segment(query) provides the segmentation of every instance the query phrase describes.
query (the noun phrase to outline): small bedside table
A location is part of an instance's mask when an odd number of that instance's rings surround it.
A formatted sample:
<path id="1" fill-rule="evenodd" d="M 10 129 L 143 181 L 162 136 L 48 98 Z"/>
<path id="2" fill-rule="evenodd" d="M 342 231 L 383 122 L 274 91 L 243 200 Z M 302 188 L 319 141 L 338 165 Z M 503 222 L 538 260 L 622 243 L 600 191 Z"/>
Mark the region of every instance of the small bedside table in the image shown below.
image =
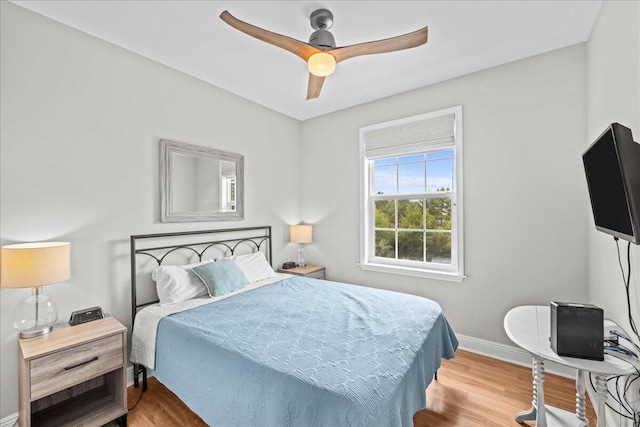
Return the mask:
<path id="1" fill-rule="evenodd" d="M 127 329 L 113 317 L 106 318 L 74 326 L 61 325 L 55 327 L 49 334 L 39 337 L 19 340 L 19 427 L 48 426 L 103 425 L 116 419 L 123 426 L 127 425 L 126 377 L 126 339 Z"/>
<path id="2" fill-rule="evenodd" d="M 279 268 L 278 272 L 283 273 L 313 278 L 325 280 L 325 267 L 316 265 L 307 265 L 304 267 L 298 267 L 284 270 Z"/>
<path id="3" fill-rule="evenodd" d="M 585 396 L 586 384 L 582 372 L 590 372 L 595 374 L 595 387 L 597 399 L 597 427 L 605 427 L 605 408 L 607 397 L 607 375 L 629 375 L 637 371 L 631 359 L 626 356 L 620 355 L 613 356 L 606 353 L 604 361 L 589 360 L 577 358 L 559 356 L 550 348 L 550 306 L 520 306 L 509 311 L 504 320 L 504 327 L 507 334 L 514 343 L 530 353 L 533 358 L 533 397 L 531 409 L 518 413 L 515 418 L 516 423 L 521 423 L 526 420 L 536 420 L 536 426 L 543 427 L 550 425 L 575 426 L 577 422 L 580 427 L 588 426 L 585 407 Z M 544 404 L 544 360 L 553 362 L 576 369 L 576 413 L 574 414 Z"/>

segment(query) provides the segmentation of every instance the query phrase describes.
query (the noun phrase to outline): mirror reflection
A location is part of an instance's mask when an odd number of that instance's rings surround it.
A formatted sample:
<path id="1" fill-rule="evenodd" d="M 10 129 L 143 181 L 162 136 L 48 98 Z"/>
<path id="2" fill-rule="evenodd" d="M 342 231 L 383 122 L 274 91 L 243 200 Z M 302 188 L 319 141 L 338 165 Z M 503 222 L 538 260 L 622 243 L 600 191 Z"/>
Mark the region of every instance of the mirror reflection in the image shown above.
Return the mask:
<path id="1" fill-rule="evenodd" d="M 237 220 L 243 219 L 242 204 L 242 188 L 243 156 L 237 154 L 186 144 L 162 140 L 163 199 L 162 203 L 163 211 L 162 222 L 185 221 Z"/>

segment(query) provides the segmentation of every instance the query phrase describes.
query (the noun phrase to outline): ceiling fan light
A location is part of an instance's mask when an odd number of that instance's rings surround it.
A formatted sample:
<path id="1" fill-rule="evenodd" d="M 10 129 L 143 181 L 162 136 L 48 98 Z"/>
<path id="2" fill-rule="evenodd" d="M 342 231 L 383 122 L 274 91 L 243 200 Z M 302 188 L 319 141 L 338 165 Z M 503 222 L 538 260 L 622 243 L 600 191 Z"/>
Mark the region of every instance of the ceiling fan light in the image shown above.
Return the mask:
<path id="1" fill-rule="evenodd" d="M 320 77 L 324 77 L 329 75 L 333 73 L 335 69 L 336 65 L 336 61 L 335 57 L 331 54 L 326 52 L 319 52 L 310 56 L 308 60 L 308 68 L 310 73 L 316 76 Z"/>

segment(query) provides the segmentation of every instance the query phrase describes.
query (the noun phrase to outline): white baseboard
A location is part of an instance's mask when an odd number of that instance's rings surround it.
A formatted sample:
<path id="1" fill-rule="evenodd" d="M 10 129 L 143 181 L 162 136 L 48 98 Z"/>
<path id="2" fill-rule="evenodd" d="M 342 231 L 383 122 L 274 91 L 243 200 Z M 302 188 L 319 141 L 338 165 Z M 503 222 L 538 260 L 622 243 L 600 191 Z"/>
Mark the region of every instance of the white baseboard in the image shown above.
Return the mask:
<path id="1" fill-rule="evenodd" d="M 18 419 L 18 413 L 16 413 L 1 419 L 0 420 L 0 427 L 12 427 L 17 423 Z"/>
<path id="2" fill-rule="evenodd" d="M 133 365 L 130 366 L 129 365 L 126 371 L 126 379 L 127 387 L 129 387 L 133 385 L 134 384 L 133 373 Z"/>
<path id="3" fill-rule="evenodd" d="M 532 367 L 532 356 L 526 351 L 518 347 L 511 346 L 493 342 L 477 338 L 456 334 L 459 341 L 459 348 L 478 354 L 486 356 L 518 365 L 528 367 Z M 553 362 L 545 361 L 545 372 L 569 378 L 575 379 L 576 373 L 576 369 L 570 368 Z"/>

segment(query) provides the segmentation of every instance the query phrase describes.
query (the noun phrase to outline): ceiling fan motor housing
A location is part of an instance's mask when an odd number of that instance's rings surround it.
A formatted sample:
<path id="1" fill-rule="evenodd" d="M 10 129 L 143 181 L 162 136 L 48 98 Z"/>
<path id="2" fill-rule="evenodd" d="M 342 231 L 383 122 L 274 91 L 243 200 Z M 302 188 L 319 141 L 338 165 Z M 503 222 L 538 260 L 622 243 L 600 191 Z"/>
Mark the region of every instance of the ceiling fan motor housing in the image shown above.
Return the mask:
<path id="1" fill-rule="evenodd" d="M 309 44 L 315 47 L 325 50 L 331 48 L 335 48 L 336 44 L 333 35 L 328 30 L 333 26 L 333 13 L 326 9 L 317 9 L 311 13 L 310 18 L 311 27 L 316 30 L 310 35 Z"/>
<path id="2" fill-rule="evenodd" d="M 313 32 L 310 37 L 309 44 L 315 47 L 323 49 L 331 48 L 335 48 L 335 40 L 333 35 L 329 31 L 320 29 Z"/>

